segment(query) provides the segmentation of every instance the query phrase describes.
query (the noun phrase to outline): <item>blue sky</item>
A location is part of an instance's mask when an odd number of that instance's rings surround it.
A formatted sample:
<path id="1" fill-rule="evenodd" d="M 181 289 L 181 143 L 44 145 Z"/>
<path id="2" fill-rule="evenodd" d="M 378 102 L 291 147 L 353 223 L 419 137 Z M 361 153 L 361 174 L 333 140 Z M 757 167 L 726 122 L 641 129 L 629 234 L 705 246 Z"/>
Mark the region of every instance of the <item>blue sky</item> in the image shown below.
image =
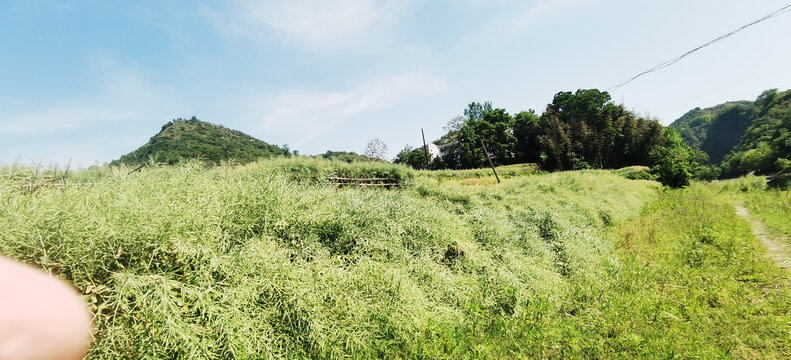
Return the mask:
<path id="1" fill-rule="evenodd" d="M 443 135 L 442 127 L 472 101 L 487 101 L 512 113 L 534 108 L 539 114 L 557 92 L 588 88 L 606 89 L 660 63 L 788 4 L 788 0 L 692 0 L 635 1 L 621 0 L 549 0 L 527 1 L 498 0 L 416 1 L 338 0 L 122 1 L 28 1 L 0 0 L 0 164 L 21 163 L 83 167 L 110 161 L 141 146 L 169 119 L 195 117 L 242 131 L 273 144 L 286 144 L 306 155 L 332 150 L 363 151 L 367 142 L 375 137 L 387 143 L 391 157 L 407 144 L 419 145 L 421 127 L 430 140 Z M 791 89 L 791 45 L 791 14 L 780 15 L 701 51 L 669 68 L 645 76 L 611 93 L 615 102 L 668 124 L 695 106 L 706 107 L 730 100 L 753 99 L 767 88 Z"/>

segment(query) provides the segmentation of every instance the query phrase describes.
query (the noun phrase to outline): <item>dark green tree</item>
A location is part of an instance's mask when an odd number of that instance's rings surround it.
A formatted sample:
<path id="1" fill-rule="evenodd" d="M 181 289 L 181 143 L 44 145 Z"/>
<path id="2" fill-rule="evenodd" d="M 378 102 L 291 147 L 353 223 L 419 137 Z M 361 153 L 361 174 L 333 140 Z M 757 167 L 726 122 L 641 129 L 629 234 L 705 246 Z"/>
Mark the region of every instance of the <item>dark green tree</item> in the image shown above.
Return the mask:
<path id="1" fill-rule="evenodd" d="M 454 153 L 450 156 L 454 160 L 447 162 L 455 164 L 462 168 L 484 167 L 487 163 L 486 155 L 481 145 L 481 140 L 485 143 L 494 163 L 501 164 L 512 162 L 516 158 L 514 153 L 516 142 L 516 138 L 513 133 L 513 118 L 503 109 L 492 109 L 489 103 L 482 105 L 472 102 L 464 113 L 469 118 L 458 132 L 456 139 L 458 145 Z"/>
<path id="2" fill-rule="evenodd" d="M 515 150 L 515 154 L 517 162 L 527 162 L 536 163 L 541 161 L 538 139 L 541 129 L 539 120 L 541 118 L 536 114 L 534 110 L 529 110 L 520 112 L 514 116 L 513 134 L 516 139 Z"/>
<path id="3" fill-rule="evenodd" d="M 483 104 L 475 102 L 471 102 L 468 106 L 464 111 L 464 117 L 468 120 L 482 120 L 484 115 L 488 112 L 493 110 L 491 102 L 484 102 Z"/>
<path id="4" fill-rule="evenodd" d="M 740 142 L 724 159 L 721 166 L 725 175 L 736 176 L 751 172 L 762 174 L 772 174 L 784 171 L 783 160 L 791 158 L 791 90 L 780 93 L 775 90 L 768 90 L 758 97 L 755 103 L 759 117 L 752 122 L 741 138 Z"/>
<path id="5" fill-rule="evenodd" d="M 517 131 L 519 144 L 530 144 L 519 148 L 529 149 L 529 145 L 535 144 L 543 167 L 548 170 L 567 170 L 591 168 L 617 168 L 634 165 L 648 165 L 651 161 L 650 152 L 662 142 L 662 126 L 655 120 L 644 119 L 627 110 L 622 106 L 613 104 L 608 93 L 593 89 L 579 89 L 575 93 L 567 92 L 558 93 L 539 120 L 537 130 L 525 131 Z M 523 138 L 524 134 L 537 134 L 535 143 L 529 138 Z"/>
<path id="6" fill-rule="evenodd" d="M 403 164 L 410 166 L 415 169 L 427 169 L 427 155 L 423 147 L 415 148 L 407 145 L 398 153 L 393 161 L 394 163 Z"/>
<path id="7" fill-rule="evenodd" d="M 658 180 L 664 185 L 675 188 L 679 188 L 688 186 L 693 176 L 693 172 L 697 164 L 695 161 L 695 156 L 692 150 L 683 140 L 679 133 L 673 127 L 666 127 L 664 131 L 664 143 L 652 152 L 652 157 L 654 161 L 652 172 L 658 176 Z"/>

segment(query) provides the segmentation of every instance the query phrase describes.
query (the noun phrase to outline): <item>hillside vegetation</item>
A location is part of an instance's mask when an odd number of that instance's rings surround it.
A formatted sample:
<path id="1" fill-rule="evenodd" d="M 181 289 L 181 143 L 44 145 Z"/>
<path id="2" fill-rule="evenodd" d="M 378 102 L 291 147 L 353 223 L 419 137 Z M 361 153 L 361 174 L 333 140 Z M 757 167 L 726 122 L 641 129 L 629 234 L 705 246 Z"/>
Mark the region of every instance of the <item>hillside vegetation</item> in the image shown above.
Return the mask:
<path id="1" fill-rule="evenodd" d="M 217 359 L 284 358 L 387 358 L 656 357 L 660 356 L 780 358 L 791 351 L 787 329 L 791 296 L 781 284 L 782 274 L 756 255 L 760 252 L 748 229 L 716 195 L 701 185 L 689 190 L 659 192 L 657 182 L 628 179 L 604 170 L 509 177 L 500 184 L 467 184 L 467 177 L 418 175 L 396 190 L 361 189 L 305 180 L 298 170 L 336 166 L 316 159 L 293 158 L 261 161 L 242 166 L 205 167 L 196 161 L 131 173 L 125 167 L 100 169 L 79 178 L 93 177 L 91 185 L 26 187 L 29 168 L 0 169 L 0 254 L 32 264 L 71 281 L 91 304 L 97 331 L 90 359 L 149 358 Z"/>
<path id="2" fill-rule="evenodd" d="M 122 164 L 136 166 L 153 160 L 158 163 L 173 164 L 186 159 L 198 159 L 208 164 L 216 165 L 226 161 L 245 163 L 274 156 L 290 155 L 288 150 L 262 141 L 236 130 L 229 129 L 222 126 L 204 122 L 194 117 L 188 120 L 177 119 L 163 125 L 162 129 L 145 144 L 136 150 L 119 158 L 109 164 L 115 166 Z"/>
<path id="3" fill-rule="evenodd" d="M 676 128 L 684 140 L 691 148 L 705 152 L 708 156 L 711 163 L 718 163 L 737 145 L 747 129 L 758 115 L 753 102 L 749 101 L 738 101 L 736 102 L 729 102 L 705 109 L 697 108 L 691 110 L 675 121 L 670 126 Z"/>
<path id="4" fill-rule="evenodd" d="M 443 148 L 442 155 L 430 168 L 464 169 L 487 166 L 488 161 L 481 144 L 485 143 L 492 161 L 498 165 L 528 162 L 539 163 L 545 170 L 608 169 L 636 165 L 652 165 L 656 160 L 651 157 L 652 151 L 666 144 L 662 127 L 657 121 L 642 118 L 622 106 L 614 104 L 609 93 L 593 89 L 581 89 L 574 92 L 558 92 L 540 117 L 533 109 L 511 115 L 504 109 L 494 108 L 491 103 L 470 103 L 464 111 L 464 116 L 455 119 L 445 128 L 449 131 L 437 143 Z M 424 149 L 407 147 L 396 157 L 396 162 L 406 163 L 416 168 L 426 168 Z"/>
<path id="5" fill-rule="evenodd" d="M 670 125 L 678 130 L 688 145 L 707 154 L 709 163 L 718 165 L 723 175 L 730 176 L 738 176 L 753 172 L 764 174 L 782 173 L 791 171 L 791 89 L 780 93 L 776 90 L 767 90 L 754 101 L 730 102 L 705 109 L 695 108 Z"/>
<path id="6" fill-rule="evenodd" d="M 664 128 L 657 120 L 644 118 L 611 101 L 611 94 L 595 89 L 580 89 L 575 92 L 558 92 L 540 116 L 532 109 L 512 115 L 502 109 L 494 108 L 491 103 L 470 103 L 462 116 L 454 118 L 445 129 L 449 132 L 434 143 L 441 149 L 441 155 L 428 164 L 425 149 L 406 147 L 396 157 L 395 162 L 407 164 L 417 169 L 465 169 L 485 167 L 490 161 L 497 165 L 506 165 L 518 163 L 538 163 L 544 171 L 556 171 L 590 169 L 616 169 L 631 166 L 651 166 L 658 181 L 673 187 L 686 187 L 693 176 L 701 178 L 708 177 L 708 169 L 699 165 L 694 151 L 670 128 Z"/>

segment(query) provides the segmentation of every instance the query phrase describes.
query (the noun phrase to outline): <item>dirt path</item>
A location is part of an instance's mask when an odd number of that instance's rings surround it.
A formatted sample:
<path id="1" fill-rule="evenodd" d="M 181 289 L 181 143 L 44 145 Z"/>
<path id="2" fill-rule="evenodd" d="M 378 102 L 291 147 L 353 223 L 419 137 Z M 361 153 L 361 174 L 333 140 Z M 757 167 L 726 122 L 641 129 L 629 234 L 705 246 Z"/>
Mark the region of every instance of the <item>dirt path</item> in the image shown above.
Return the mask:
<path id="1" fill-rule="evenodd" d="M 753 235 L 760 240 L 767 249 L 768 256 L 780 267 L 788 271 L 791 271 L 791 256 L 789 256 L 789 248 L 782 242 L 774 238 L 766 229 L 762 222 L 751 217 L 748 211 L 741 202 L 735 204 L 736 213 L 745 219 L 751 226 Z"/>

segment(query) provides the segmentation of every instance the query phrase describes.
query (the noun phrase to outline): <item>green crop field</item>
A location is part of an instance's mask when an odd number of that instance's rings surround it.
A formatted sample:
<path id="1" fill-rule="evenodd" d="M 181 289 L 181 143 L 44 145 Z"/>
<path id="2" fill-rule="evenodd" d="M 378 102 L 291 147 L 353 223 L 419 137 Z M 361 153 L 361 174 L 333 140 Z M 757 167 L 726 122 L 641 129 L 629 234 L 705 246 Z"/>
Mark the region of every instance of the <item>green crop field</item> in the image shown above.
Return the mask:
<path id="1" fill-rule="evenodd" d="M 733 196 L 746 196 L 748 206 L 760 213 L 761 195 L 787 203 L 788 194 L 696 183 L 688 189 L 668 190 L 651 180 L 628 180 L 623 173 L 593 170 L 539 174 L 530 166 L 514 166 L 500 184 L 481 171 L 431 173 L 383 163 L 342 163 L 316 159 L 290 158 L 265 160 L 244 165 L 226 164 L 209 168 L 197 162 L 164 167 L 92 169 L 70 174 L 19 167 L 0 168 L 0 253 L 71 281 L 90 305 L 96 330 L 89 359 L 402 358 L 406 359 L 467 358 L 789 358 L 791 354 L 791 292 L 788 287 L 789 274 L 768 260 L 747 224 L 733 212 Z M 337 186 L 327 177 L 387 177 L 402 185 L 390 190 Z M 788 211 L 769 215 L 782 225 Z"/>

